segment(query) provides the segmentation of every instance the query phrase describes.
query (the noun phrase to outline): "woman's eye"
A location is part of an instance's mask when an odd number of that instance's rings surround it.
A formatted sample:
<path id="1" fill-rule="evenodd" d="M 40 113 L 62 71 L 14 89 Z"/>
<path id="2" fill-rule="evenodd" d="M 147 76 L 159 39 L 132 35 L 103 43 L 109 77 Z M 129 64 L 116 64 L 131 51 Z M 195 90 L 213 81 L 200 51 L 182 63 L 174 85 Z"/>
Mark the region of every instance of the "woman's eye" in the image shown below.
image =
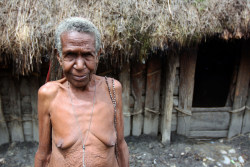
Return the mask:
<path id="1" fill-rule="evenodd" d="M 86 58 L 84 59 L 91 60 L 95 57 L 91 54 L 87 54 L 83 56 Z"/>
<path id="2" fill-rule="evenodd" d="M 67 53 L 64 58 L 65 61 L 71 61 L 75 59 L 75 55 L 72 53 Z"/>

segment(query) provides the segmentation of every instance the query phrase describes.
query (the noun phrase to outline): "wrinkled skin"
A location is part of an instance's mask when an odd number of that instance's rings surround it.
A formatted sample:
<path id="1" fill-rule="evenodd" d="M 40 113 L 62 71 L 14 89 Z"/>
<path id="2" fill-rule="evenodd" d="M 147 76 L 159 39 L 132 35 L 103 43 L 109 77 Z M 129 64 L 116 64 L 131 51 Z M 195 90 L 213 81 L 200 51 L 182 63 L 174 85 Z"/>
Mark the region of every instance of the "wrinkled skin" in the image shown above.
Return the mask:
<path id="1" fill-rule="evenodd" d="M 115 80 L 115 87 L 117 103 L 117 137 L 116 137 L 114 125 L 114 109 L 109 95 L 108 88 L 103 77 L 95 75 L 96 66 L 100 52 L 96 54 L 94 36 L 91 34 L 75 32 L 65 32 L 61 35 L 62 47 L 62 58 L 57 54 L 60 63 L 63 69 L 65 77 L 58 81 L 49 82 L 40 88 L 38 92 L 38 107 L 39 129 L 39 146 L 35 158 L 35 167 L 48 166 L 60 167 L 67 166 L 82 166 L 82 139 L 85 140 L 85 137 L 88 136 L 85 144 L 85 163 L 87 167 L 94 167 L 101 166 L 114 167 L 119 166 L 124 167 L 129 166 L 128 158 L 129 158 L 128 148 L 123 135 L 122 93 L 122 88 L 120 83 Z M 95 94 L 95 101 L 90 130 L 87 136 L 92 111 L 94 94 Z M 116 140 L 118 143 L 118 159 L 116 159 L 114 148 Z M 111 79 L 107 79 L 111 88 L 112 86 Z"/>

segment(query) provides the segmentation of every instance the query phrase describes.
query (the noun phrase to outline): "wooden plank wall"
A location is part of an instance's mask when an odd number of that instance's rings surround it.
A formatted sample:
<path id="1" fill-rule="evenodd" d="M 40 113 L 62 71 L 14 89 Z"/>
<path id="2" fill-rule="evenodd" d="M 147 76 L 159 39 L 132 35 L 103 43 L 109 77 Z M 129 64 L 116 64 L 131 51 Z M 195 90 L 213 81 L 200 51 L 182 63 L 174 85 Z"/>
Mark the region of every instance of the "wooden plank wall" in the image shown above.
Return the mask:
<path id="1" fill-rule="evenodd" d="M 216 108 L 192 108 L 192 115 L 190 123 L 190 127 L 189 136 L 191 138 L 195 138 L 199 137 L 200 138 L 213 138 L 226 137 L 227 135 L 228 129 L 230 122 L 230 112 L 232 108 L 230 107 L 220 107 Z"/>
<path id="2" fill-rule="evenodd" d="M 165 98 L 165 85 L 166 81 L 164 80 L 161 81 L 162 77 L 161 73 L 164 68 L 160 68 L 162 62 L 162 58 L 157 57 L 152 62 L 148 62 L 147 67 L 143 64 L 138 63 L 131 66 L 127 65 L 123 67 L 120 73 L 119 78 L 123 86 L 123 98 L 124 130 L 124 135 L 127 136 L 132 135 L 137 136 L 143 133 L 144 134 L 157 135 L 163 131 L 166 127 L 162 127 L 163 121 L 164 112 L 163 110 Z M 174 81 L 173 86 L 173 92 L 174 96 L 169 97 L 173 100 L 173 105 L 169 105 L 171 110 L 168 111 L 173 111 L 172 117 L 169 126 L 171 131 L 176 131 L 177 127 L 177 113 L 174 108 L 178 106 L 179 79 L 179 58 L 177 54 L 175 57 L 175 74 L 172 81 Z M 144 110 L 146 108 L 152 109 L 150 112 Z M 169 63 L 169 68 L 172 68 L 171 63 Z M 130 73 L 130 69 L 131 67 L 131 75 Z M 149 75 L 153 73 L 155 75 Z M 144 85 L 142 81 L 145 81 Z M 158 113 L 154 111 L 160 111 Z M 141 108 L 143 109 L 141 112 Z"/>
<path id="3" fill-rule="evenodd" d="M 245 42 L 242 47 L 241 59 L 238 74 L 235 92 L 233 106 L 233 111 L 231 120 L 228 134 L 228 138 L 230 138 L 241 133 L 242 125 L 243 121 L 243 117 L 245 106 L 247 100 L 247 96 L 250 78 L 250 66 L 249 43 Z"/>
<path id="4" fill-rule="evenodd" d="M 9 114 L 8 125 L 10 129 L 11 139 L 11 141 L 24 141 L 24 136 L 22 124 L 22 115 L 21 110 L 20 91 L 20 81 L 14 78 L 11 78 L 10 81 L 9 94 L 10 92 L 10 105 L 11 109 Z"/>
<path id="5" fill-rule="evenodd" d="M 162 67 L 161 66 L 162 62 L 160 57 L 156 56 L 155 56 L 148 60 L 147 69 L 146 88 L 145 106 L 144 111 L 144 123 L 143 132 L 144 134 L 148 134 L 156 136 L 158 135 L 159 120 L 160 108 L 160 97 L 161 77 L 161 71 Z"/>
<path id="6" fill-rule="evenodd" d="M 138 136 L 142 134 L 143 126 L 143 105 L 144 107 L 143 100 L 144 102 L 143 98 L 142 93 L 143 95 L 143 90 L 145 83 L 145 71 L 146 65 L 140 62 L 134 62 L 131 68 L 132 78 L 132 94 L 135 101 L 133 112 L 132 131 L 132 135 L 134 136 Z"/>
<path id="7" fill-rule="evenodd" d="M 1 108 L 0 114 L 1 120 L 1 124 L 0 128 L 1 132 L 1 144 L 8 142 L 36 141 L 38 141 L 38 132 L 37 109 L 37 93 L 39 86 L 39 82 L 38 77 L 34 76 L 30 77 L 20 77 L 19 79 L 11 76 L 11 74 L 7 73 L 1 73 L 0 78 L 1 78 L 0 83 L 0 94 L 2 103 L 0 108 Z M 3 131 L 4 127 L 8 128 L 7 131 Z M 4 126 L 5 123 L 8 126 Z"/>
<path id="8" fill-rule="evenodd" d="M 177 133 L 182 135 L 189 136 L 189 132 L 190 126 L 192 102 L 193 98 L 194 80 L 195 71 L 197 54 L 197 47 L 193 47 L 191 48 L 187 48 L 182 51 L 180 58 L 180 76 L 179 95 L 178 116 L 178 118 Z"/>

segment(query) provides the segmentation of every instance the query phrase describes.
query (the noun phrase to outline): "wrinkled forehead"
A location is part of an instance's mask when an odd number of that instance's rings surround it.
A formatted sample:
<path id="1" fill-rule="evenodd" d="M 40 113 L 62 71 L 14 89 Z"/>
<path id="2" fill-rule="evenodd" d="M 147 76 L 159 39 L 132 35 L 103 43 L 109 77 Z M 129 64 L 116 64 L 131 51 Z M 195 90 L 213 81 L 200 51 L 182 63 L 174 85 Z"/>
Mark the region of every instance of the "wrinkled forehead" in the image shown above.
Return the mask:
<path id="1" fill-rule="evenodd" d="M 62 47 L 64 47 L 66 45 L 82 46 L 86 46 L 87 45 L 89 47 L 95 47 L 95 37 L 93 33 L 89 32 L 84 32 L 70 31 L 66 31 L 68 32 L 63 32 L 60 37 L 61 37 Z"/>

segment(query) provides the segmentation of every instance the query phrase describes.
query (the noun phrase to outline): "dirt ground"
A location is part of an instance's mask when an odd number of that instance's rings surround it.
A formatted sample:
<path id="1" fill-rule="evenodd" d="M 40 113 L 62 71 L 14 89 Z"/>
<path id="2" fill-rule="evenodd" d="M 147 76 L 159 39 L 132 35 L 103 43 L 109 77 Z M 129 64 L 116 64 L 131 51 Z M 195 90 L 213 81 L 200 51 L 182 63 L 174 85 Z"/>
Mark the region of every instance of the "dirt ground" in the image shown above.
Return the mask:
<path id="1" fill-rule="evenodd" d="M 173 134 L 172 137 L 172 141 L 170 145 L 164 145 L 160 142 L 159 137 L 152 137 L 143 135 L 139 137 L 130 137 L 126 138 L 129 147 L 130 155 L 130 167 L 135 167 L 198 167 L 250 167 L 250 134 L 240 135 L 229 140 L 227 139 L 200 140 L 196 139 L 188 139 L 184 137 Z M 28 167 L 33 166 L 34 157 L 38 144 L 35 142 L 24 142 L 20 143 L 14 143 L 2 145 L 0 147 L 0 167 Z"/>

